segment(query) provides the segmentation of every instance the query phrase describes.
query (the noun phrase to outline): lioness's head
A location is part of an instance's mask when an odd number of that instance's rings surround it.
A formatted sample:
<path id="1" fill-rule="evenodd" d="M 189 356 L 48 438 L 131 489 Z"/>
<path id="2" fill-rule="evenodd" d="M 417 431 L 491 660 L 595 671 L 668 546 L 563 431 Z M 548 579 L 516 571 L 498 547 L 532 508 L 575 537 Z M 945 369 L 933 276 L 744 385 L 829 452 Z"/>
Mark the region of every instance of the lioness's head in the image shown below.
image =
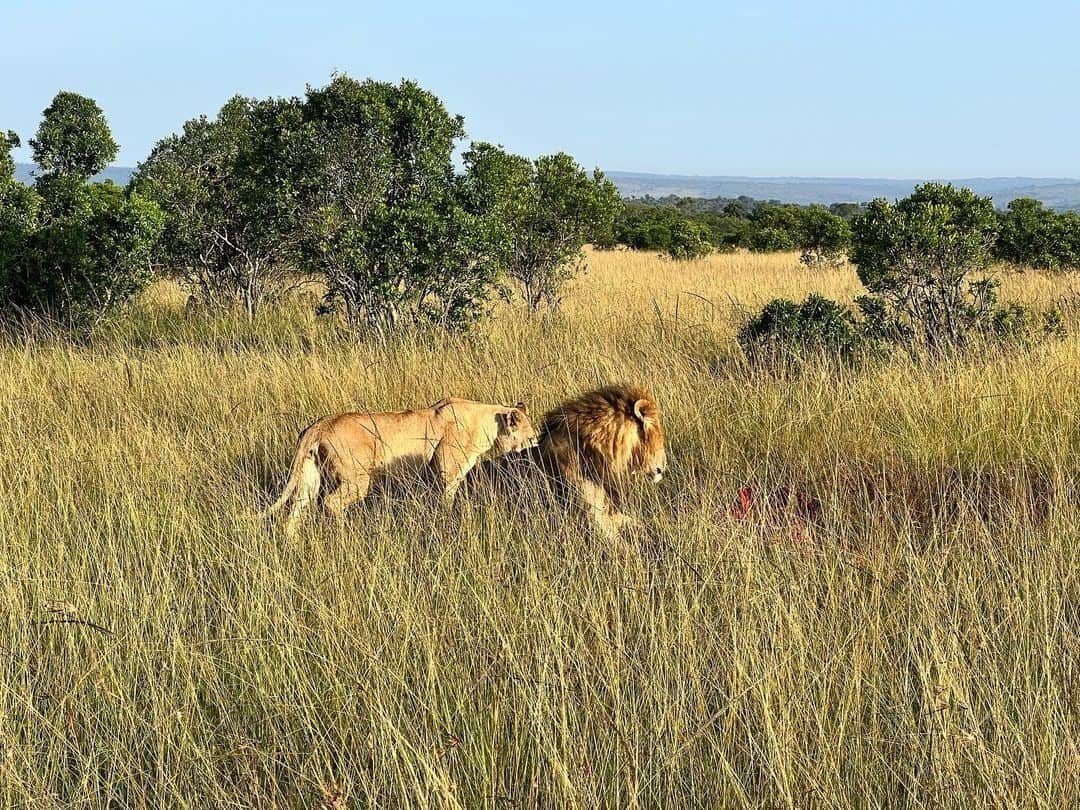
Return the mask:
<path id="1" fill-rule="evenodd" d="M 651 397 L 637 399 L 633 404 L 632 411 L 637 427 L 639 440 L 632 457 L 632 472 L 647 476 L 654 483 L 660 482 L 667 470 L 667 466 L 664 435 L 660 419 L 660 410 Z"/>
<path id="2" fill-rule="evenodd" d="M 496 414 L 498 429 L 494 445 L 495 454 L 501 454 L 521 451 L 536 446 L 538 441 L 538 434 L 526 412 L 526 405 L 520 401 L 516 406 L 508 408 L 504 411 Z"/>

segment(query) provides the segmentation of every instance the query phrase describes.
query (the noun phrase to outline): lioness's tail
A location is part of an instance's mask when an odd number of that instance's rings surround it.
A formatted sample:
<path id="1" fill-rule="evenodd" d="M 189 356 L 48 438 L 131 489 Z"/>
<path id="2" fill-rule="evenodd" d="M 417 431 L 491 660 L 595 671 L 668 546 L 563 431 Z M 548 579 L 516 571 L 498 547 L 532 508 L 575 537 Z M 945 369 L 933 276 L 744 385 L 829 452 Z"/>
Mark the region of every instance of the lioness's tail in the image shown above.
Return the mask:
<path id="1" fill-rule="evenodd" d="M 320 433 L 317 429 L 321 422 L 316 422 L 304 430 L 298 439 L 296 452 L 290 469 L 288 479 L 278 499 L 260 515 L 265 519 L 271 517 L 287 503 L 296 494 L 297 498 L 307 501 L 318 495 L 319 478 L 316 458 L 319 447 Z M 298 488 L 308 489 L 308 484 L 313 481 L 317 491 L 296 493 Z"/>

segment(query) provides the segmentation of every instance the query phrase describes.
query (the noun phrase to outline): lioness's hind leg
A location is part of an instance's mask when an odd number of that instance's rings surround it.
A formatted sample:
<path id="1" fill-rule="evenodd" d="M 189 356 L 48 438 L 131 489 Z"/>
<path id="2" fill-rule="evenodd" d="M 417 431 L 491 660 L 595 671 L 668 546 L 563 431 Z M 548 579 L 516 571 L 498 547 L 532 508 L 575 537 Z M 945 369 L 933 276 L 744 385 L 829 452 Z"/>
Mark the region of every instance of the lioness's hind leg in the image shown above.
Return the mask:
<path id="1" fill-rule="evenodd" d="M 314 459 L 309 458 L 304 461 L 301 471 L 301 479 L 294 493 L 292 507 L 285 526 L 285 532 L 288 537 L 295 534 L 298 523 L 304 512 L 318 497 L 321 483 L 321 475 L 318 467 Z"/>
<path id="2" fill-rule="evenodd" d="M 336 519 L 341 519 L 348 508 L 365 497 L 370 489 L 371 480 L 369 475 L 363 475 L 349 481 L 343 481 L 335 491 L 324 499 L 324 506 Z"/>

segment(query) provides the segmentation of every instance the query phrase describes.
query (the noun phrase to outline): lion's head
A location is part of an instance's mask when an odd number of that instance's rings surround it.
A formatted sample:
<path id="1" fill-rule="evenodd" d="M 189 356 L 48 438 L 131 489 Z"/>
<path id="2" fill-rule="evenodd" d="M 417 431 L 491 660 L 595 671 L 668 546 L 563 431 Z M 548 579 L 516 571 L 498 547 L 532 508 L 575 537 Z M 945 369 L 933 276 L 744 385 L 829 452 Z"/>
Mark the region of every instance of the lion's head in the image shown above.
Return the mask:
<path id="1" fill-rule="evenodd" d="M 584 473 L 597 480 L 631 474 L 645 475 L 655 483 L 661 480 L 667 469 L 664 437 L 659 406 L 648 391 L 636 385 L 620 384 L 591 391 L 563 404 L 546 414 L 541 431 L 542 441 L 550 455 L 564 458 L 568 453 L 576 456 Z"/>
<path id="2" fill-rule="evenodd" d="M 527 413 L 525 403 L 519 402 L 516 406 L 508 407 L 506 411 L 496 414 L 498 429 L 494 444 L 495 455 L 522 451 L 536 446 L 538 442 L 537 432 Z"/>

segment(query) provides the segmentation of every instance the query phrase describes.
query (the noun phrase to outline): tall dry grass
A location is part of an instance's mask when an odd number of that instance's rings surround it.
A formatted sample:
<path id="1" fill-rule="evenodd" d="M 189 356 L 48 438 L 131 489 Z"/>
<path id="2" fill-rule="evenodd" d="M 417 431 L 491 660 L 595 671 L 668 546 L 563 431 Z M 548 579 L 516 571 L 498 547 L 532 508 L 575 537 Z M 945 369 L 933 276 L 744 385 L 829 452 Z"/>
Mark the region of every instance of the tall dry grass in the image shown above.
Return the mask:
<path id="1" fill-rule="evenodd" d="M 1080 443 L 1080 338 L 1023 352 L 982 353 L 926 366 L 895 358 L 854 372 L 819 368 L 785 379 L 746 367 L 733 341 L 741 314 L 775 295 L 852 297 L 859 287 L 851 268 L 808 272 L 791 256 L 722 255 L 684 266 L 643 254 L 596 254 L 559 314 L 532 320 L 508 308 L 477 335 L 380 345 L 344 342 L 302 304 L 266 312 L 258 322 L 185 316 L 174 293 L 159 287 L 129 319 L 89 344 L 10 340 L 0 347 L 0 623 L 0 802 L 5 806 L 376 807 L 1075 807 L 1080 787 L 1080 500 L 1076 489 Z M 447 513 L 422 497 L 376 496 L 342 526 L 314 521 L 291 543 L 254 516 L 281 482 L 299 429 L 328 411 L 422 405 L 448 394 L 528 403 L 536 412 L 597 383 L 621 379 L 647 382 L 664 408 L 672 469 L 660 487 L 633 492 L 644 529 L 616 544 L 597 539 L 556 504 L 524 511 L 493 498 L 466 500 Z M 820 501 L 821 520 L 805 527 L 766 501 L 745 520 L 730 514 L 737 490 L 747 484 L 762 494 L 786 485 Z M 1005 298 L 1074 301 L 1070 281 L 1027 274 L 1006 279 Z"/>

